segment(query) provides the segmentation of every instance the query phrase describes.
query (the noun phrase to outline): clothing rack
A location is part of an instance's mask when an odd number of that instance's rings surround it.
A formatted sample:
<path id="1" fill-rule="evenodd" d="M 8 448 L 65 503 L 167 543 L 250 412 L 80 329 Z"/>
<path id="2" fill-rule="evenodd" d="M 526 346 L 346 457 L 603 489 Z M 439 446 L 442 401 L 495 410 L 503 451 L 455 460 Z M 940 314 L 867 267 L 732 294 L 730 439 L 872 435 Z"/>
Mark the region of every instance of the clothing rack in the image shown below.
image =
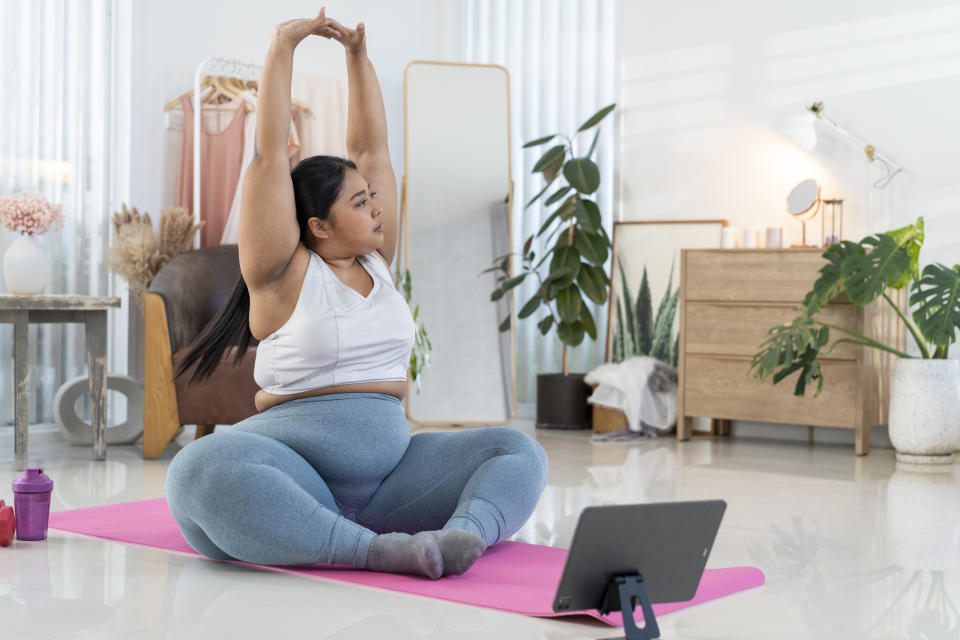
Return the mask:
<path id="1" fill-rule="evenodd" d="M 201 158 L 202 124 L 202 106 L 199 100 L 201 93 L 201 84 L 204 77 L 208 75 L 228 75 L 236 77 L 242 80 L 259 80 L 263 68 L 259 65 L 243 62 L 238 60 L 210 56 L 201 61 L 196 68 L 194 76 L 194 94 L 195 104 L 193 112 L 194 119 L 193 154 L 193 213 L 195 221 L 199 223 L 201 219 Z M 194 247 L 199 248 L 200 234 L 195 234 Z"/>

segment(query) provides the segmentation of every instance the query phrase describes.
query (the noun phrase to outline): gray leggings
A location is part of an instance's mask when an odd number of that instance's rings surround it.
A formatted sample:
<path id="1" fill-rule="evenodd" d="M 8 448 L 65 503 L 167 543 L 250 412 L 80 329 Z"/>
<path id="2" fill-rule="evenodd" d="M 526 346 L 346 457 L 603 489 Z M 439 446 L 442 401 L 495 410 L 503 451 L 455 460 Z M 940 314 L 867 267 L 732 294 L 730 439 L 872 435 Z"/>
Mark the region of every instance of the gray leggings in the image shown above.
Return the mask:
<path id="1" fill-rule="evenodd" d="M 541 445 L 520 431 L 499 426 L 453 432 L 428 432 L 411 436 L 400 400 L 380 393 L 341 393 L 290 400 L 236 424 L 233 428 L 193 441 L 173 458 L 166 479 L 166 498 L 187 542 L 199 553 L 212 558 L 275 565 L 326 563 L 364 567 L 372 539 L 378 533 L 464 528 L 481 536 L 488 546 L 512 536 L 530 517 L 546 484 L 547 456 Z"/>

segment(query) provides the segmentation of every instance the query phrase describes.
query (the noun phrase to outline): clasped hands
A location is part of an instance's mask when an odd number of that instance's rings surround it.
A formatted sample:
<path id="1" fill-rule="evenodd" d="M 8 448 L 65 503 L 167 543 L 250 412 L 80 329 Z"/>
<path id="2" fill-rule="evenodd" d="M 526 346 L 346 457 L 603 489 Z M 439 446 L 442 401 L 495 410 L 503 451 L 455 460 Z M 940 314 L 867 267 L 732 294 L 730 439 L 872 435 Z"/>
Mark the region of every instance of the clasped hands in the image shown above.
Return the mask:
<path id="1" fill-rule="evenodd" d="M 364 23 L 360 22 L 354 29 L 346 27 L 334 19 L 325 16 L 325 7 L 322 7 L 316 17 L 295 19 L 286 21 L 276 26 L 274 30 L 274 39 L 295 48 L 305 38 L 310 35 L 316 35 L 327 38 L 333 38 L 342 44 L 348 54 L 362 54 L 366 52 L 365 31 Z"/>

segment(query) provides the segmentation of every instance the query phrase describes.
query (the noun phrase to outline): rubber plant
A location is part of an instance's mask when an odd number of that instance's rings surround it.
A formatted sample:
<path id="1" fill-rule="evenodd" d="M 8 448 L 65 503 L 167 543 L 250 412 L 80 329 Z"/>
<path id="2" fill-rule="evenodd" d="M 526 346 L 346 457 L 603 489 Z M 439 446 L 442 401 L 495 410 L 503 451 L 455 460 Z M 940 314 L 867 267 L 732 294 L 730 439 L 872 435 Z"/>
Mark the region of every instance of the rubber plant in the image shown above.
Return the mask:
<path id="1" fill-rule="evenodd" d="M 518 319 L 530 318 L 543 306 L 548 313 L 537 322 L 540 331 L 544 336 L 554 328 L 563 344 L 563 374 L 568 375 L 568 348 L 579 345 L 586 336 L 597 339 L 596 325 L 584 298 L 599 305 L 606 303 L 610 281 L 602 267 L 608 257 L 612 242 L 602 226 L 600 208 L 589 197 L 598 190 L 601 180 L 599 166 L 591 159 L 596 149 L 600 131 L 598 127 L 586 153 L 578 156 L 575 142 L 578 135 L 597 126 L 617 105 L 611 104 L 600 110 L 583 123 L 572 138 L 559 134 L 550 134 L 525 143 L 524 148 L 538 147 L 559 139 L 560 143 L 550 147 L 533 166 L 532 174 L 543 174 L 546 186 L 526 204 L 525 210 L 546 195 L 543 204 L 548 207 L 556 205 L 537 232 L 526 239 L 522 248 L 521 273 L 510 276 L 511 253 L 496 258 L 493 266 L 483 272 L 499 271 L 498 286 L 491 294 L 491 301 L 497 301 L 508 291 L 518 286 L 530 275 L 538 279 L 536 293 L 521 307 Z M 509 316 L 500 326 L 500 332 L 510 329 Z M 538 252 L 534 246 L 535 239 L 543 249 Z"/>
<path id="2" fill-rule="evenodd" d="M 801 397 L 816 382 L 816 396 L 822 391 L 824 380 L 818 357 L 826 357 L 838 344 L 847 343 L 879 349 L 907 359 L 913 356 L 854 331 L 822 321 L 817 316 L 826 304 L 844 293 L 853 305 L 864 307 L 881 298 L 897 312 L 916 343 L 922 358 L 947 358 L 950 345 L 955 341 L 960 324 L 960 265 L 949 267 L 936 262 L 919 269 L 919 254 L 924 238 L 924 221 L 922 217 L 915 223 L 893 231 L 871 235 L 858 242 L 846 241 L 829 246 L 823 254 L 826 262 L 799 310 L 799 315 L 789 324 L 770 328 L 769 336 L 752 360 L 751 371 L 762 380 L 772 376 L 774 385 L 795 372 L 800 371 L 793 393 Z M 909 318 L 892 299 L 888 292 L 909 287 Z M 842 335 L 830 344 L 836 333 Z"/>

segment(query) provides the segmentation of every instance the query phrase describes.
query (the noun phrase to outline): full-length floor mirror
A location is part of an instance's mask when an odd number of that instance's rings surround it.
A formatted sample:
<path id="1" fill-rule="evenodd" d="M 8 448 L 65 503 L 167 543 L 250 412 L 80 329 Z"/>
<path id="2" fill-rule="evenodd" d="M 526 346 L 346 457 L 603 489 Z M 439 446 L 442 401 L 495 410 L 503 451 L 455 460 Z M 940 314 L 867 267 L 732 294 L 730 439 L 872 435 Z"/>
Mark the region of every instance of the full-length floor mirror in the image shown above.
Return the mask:
<path id="1" fill-rule="evenodd" d="M 419 316 L 431 342 L 430 363 L 417 383 L 411 382 L 407 397 L 407 415 L 412 421 L 427 425 L 456 424 L 503 424 L 514 418 L 516 407 L 514 322 L 506 333 L 497 329 L 503 320 L 513 315 L 512 290 L 498 301 L 490 301 L 498 272 L 482 273 L 499 256 L 512 252 L 509 80 L 506 69 L 501 66 L 414 61 L 405 70 L 405 171 L 402 204 L 405 264 L 411 273 L 412 297 L 420 307 Z"/>

